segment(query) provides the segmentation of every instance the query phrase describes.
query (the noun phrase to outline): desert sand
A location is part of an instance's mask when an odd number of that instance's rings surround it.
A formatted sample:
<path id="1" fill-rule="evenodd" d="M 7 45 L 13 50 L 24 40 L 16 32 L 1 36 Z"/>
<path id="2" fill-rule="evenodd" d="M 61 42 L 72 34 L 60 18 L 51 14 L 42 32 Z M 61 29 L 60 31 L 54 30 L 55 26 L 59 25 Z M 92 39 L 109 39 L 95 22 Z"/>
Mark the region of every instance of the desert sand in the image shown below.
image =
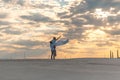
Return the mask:
<path id="1" fill-rule="evenodd" d="M 65 59 L 57 60 L 53 60 L 42 59 L 38 60 L 0 60 L 0 80 L 120 80 L 120 59 L 69 59 L 63 60 Z"/>

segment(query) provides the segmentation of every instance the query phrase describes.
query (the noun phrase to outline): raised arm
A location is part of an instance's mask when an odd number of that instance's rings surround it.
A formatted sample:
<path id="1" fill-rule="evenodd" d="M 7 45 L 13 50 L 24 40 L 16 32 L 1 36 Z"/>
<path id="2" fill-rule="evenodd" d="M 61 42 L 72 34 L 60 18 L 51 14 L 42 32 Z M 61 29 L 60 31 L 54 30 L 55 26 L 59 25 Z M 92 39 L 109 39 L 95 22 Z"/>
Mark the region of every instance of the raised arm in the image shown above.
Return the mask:
<path id="1" fill-rule="evenodd" d="M 60 36 L 55 40 L 57 40 L 62 36 Z"/>

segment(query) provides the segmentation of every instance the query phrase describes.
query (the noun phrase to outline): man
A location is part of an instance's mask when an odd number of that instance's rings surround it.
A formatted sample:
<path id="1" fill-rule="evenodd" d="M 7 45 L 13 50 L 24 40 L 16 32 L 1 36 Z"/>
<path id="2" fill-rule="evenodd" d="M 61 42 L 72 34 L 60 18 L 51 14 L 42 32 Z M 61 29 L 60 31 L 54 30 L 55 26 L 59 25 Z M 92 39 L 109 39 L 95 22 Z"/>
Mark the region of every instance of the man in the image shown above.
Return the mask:
<path id="1" fill-rule="evenodd" d="M 51 59 L 54 59 L 55 61 L 56 53 L 56 41 L 62 36 L 57 37 L 59 38 L 53 37 L 53 38 L 50 42 L 51 54 Z"/>

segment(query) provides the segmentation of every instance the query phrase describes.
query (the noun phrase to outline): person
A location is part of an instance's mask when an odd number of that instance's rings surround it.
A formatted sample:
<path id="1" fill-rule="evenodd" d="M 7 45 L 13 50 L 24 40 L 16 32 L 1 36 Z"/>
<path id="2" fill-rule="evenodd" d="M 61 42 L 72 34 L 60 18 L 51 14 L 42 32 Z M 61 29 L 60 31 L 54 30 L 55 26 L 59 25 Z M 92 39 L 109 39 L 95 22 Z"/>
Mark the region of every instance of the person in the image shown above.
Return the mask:
<path id="1" fill-rule="evenodd" d="M 50 42 L 51 54 L 51 61 L 52 59 L 55 60 L 56 55 L 57 57 L 56 52 L 56 41 L 62 36 L 57 37 L 59 38 L 53 37 L 53 38 Z"/>

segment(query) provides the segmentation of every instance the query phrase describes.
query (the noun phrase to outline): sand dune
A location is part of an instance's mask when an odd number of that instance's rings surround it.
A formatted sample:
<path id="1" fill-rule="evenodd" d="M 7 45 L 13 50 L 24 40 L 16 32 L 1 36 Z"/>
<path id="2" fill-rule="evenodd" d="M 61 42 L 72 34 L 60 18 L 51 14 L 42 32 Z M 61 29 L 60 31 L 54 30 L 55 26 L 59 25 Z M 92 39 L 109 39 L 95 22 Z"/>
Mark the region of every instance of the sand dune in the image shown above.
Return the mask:
<path id="1" fill-rule="evenodd" d="M 120 59 L 77 59 L 59 60 L 48 60 L 43 59 L 39 60 L 1 60 L 0 63 L 0 79 L 3 80 L 120 80 Z"/>

